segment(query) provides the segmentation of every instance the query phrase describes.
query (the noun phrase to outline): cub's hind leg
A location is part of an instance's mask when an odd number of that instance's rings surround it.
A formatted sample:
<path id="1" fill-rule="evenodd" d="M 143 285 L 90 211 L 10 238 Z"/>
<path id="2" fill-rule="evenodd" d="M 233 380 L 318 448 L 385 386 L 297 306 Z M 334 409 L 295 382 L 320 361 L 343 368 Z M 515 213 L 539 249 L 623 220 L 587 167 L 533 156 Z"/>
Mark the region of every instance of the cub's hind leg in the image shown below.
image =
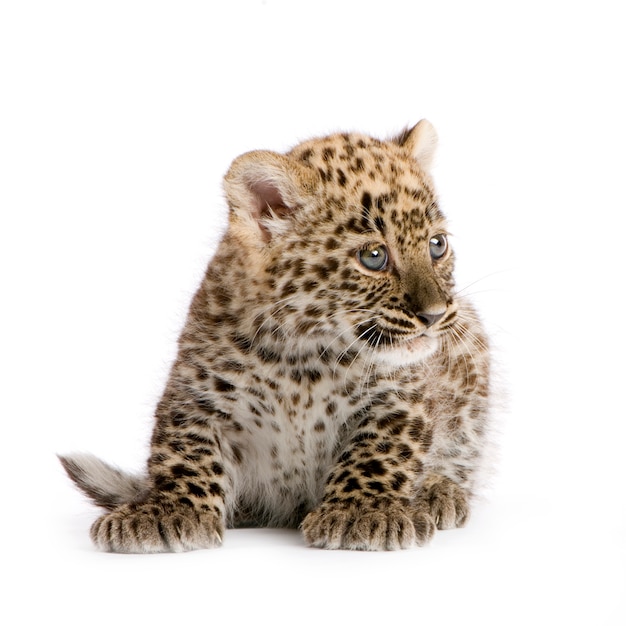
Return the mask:
<path id="1" fill-rule="evenodd" d="M 117 552 L 175 552 L 214 547 L 221 543 L 225 526 L 227 493 L 230 487 L 226 463 L 222 451 L 228 448 L 215 424 L 210 404 L 189 403 L 189 398 L 180 402 L 167 391 L 157 410 L 157 423 L 153 434 L 151 454 L 148 466 L 149 474 L 148 489 L 144 497 L 120 506 L 96 520 L 91 529 L 91 538 L 101 550 Z"/>

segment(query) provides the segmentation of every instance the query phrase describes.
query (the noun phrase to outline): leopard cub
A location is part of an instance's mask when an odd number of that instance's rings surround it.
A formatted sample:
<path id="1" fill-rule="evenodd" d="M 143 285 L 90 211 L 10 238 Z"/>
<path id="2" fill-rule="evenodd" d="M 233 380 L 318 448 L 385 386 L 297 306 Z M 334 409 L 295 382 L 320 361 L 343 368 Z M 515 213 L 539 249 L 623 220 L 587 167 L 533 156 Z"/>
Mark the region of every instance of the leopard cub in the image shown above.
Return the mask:
<path id="1" fill-rule="evenodd" d="M 425 120 L 391 140 L 382 141 L 358 134 L 337 134 L 304 142 L 285 154 L 256 150 L 235 159 L 224 181 L 230 223 L 193 299 L 166 387 L 157 407 L 147 470 L 141 477 L 127 474 L 87 454 L 60 457 L 69 475 L 96 504 L 108 510 L 91 526 L 91 538 L 100 549 L 118 552 L 180 551 L 219 546 L 227 526 L 299 526 L 308 545 L 333 549 L 388 550 L 425 544 L 438 529 L 454 528 L 466 523 L 485 447 L 489 385 L 489 354 L 486 336 L 472 305 L 456 294 L 453 279 L 454 255 L 428 170 L 437 140 L 432 126 Z"/>

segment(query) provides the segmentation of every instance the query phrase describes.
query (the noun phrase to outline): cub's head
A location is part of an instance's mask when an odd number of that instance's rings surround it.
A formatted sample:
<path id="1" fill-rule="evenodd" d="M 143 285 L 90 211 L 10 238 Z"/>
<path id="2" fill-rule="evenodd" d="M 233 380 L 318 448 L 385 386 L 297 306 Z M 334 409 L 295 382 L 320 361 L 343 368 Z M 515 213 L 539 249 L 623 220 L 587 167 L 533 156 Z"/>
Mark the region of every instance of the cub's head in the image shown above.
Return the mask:
<path id="1" fill-rule="evenodd" d="M 438 206 L 428 171 L 436 144 L 436 133 L 425 119 L 396 138 L 385 142 L 355 134 L 339 134 L 304 142 L 285 155 L 262 151 L 247 153 L 235 160 L 224 181 L 230 209 L 230 230 L 241 244 L 254 250 L 272 306 L 264 308 L 258 319 L 259 327 L 280 329 L 297 347 L 301 340 L 356 353 L 368 347 L 382 361 L 401 364 L 419 361 L 437 348 L 439 336 L 453 324 L 457 310 L 453 295 L 453 259 L 445 220 Z"/>

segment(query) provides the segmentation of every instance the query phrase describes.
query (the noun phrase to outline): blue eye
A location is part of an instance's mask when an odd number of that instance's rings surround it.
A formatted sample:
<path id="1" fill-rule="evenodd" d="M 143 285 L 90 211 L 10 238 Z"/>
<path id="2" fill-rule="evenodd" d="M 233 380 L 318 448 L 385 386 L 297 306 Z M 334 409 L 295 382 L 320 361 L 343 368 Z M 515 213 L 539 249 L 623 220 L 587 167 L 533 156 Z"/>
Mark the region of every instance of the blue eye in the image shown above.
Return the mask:
<path id="1" fill-rule="evenodd" d="M 357 253 L 357 257 L 360 263 L 367 269 L 373 271 L 382 271 L 387 267 L 389 258 L 388 252 L 385 246 L 380 246 L 364 249 Z"/>
<path id="2" fill-rule="evenodd" d="M 438 260 L 442 258 L 446 254 L 448 247 L 447 239 L 445 235 L 440 234 L 431 238 L 429 243 L 430 255 L 433 260 Z"/>

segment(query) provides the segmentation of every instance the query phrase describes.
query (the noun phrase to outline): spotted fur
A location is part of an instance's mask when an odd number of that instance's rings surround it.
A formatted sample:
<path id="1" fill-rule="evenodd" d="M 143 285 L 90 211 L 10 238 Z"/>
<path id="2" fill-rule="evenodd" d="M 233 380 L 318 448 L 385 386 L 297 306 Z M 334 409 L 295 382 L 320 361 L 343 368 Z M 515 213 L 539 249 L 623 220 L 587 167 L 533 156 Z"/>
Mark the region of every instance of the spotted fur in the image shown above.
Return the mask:
<path id="1" fill-rule="evenodd" d="M 300 526 L 307 543 L 316 547 L 372 550 L 404 548 L 429 541 L 436 528 L 451 528 L 465 524 L 485 446 L 489 384 L 489 354 L 485 335 L 472 305 L 455 295 L 452 250 L 444 247 L 447 228 L 428 171 L 437 136 L 428 122 L 424 121 L 387 142 L 356 134 L 339 134 L 304 142 L 285 155 L 261 151 L 246 153 L 234 161 L 224 183 L 229 206 L 229 226 L 192 302 L 166 389 L 158 403 L 146 476 L 130 476 L 88 455 L 62 457 L 68 475 L 99 505 L 109 510 L 92 525 L 91 537 L 102 550 L 125 552 L 179 551 L 220 545 L 226 527 L 245 525 Z M 372 269 L 364 263 L 368 256 L 385 267 Z"/>

